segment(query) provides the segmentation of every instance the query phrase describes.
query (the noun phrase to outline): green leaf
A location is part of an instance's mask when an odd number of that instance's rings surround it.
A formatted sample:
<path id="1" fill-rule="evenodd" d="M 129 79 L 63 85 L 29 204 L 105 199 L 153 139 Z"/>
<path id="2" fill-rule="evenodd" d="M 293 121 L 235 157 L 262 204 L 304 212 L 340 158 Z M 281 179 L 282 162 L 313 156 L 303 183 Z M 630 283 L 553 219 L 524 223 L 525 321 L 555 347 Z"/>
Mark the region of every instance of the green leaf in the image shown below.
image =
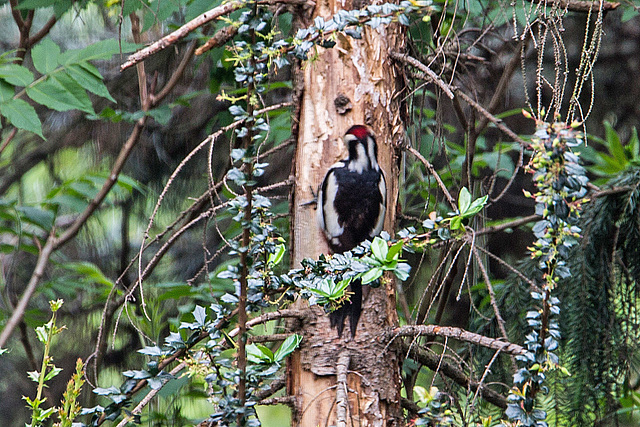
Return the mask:
<path id="1" fill-rule="evenodd" d="M 31 206 L 19 206 L 15 209 L 21 213 L 21 218 L 22 220 L 37 226 L 45 230 L 50 230 L 53 225 L 55 215 L 51 211 Z"/>
<path id="2" fill-rule="evenodd" d="M 77 82 L 66 72 L 59 72 L 52 75 L 52 78 L 64 88 L 76 103 L 78 105 L 77 109 L 91 114 L 95 114 L 91 101 L 84 88 Z"/>
<path id="3" fill-rule="evenodd" d="M 74 50 L 69 50 L 63 53 L 60 58 L 60 63 L 63 65 L 68 65 L 95 60 L 106 60 L 111 59 L 114 54 L 120 53 L 122 47 L 122 53 L 126 53 L 135 51 L 139 45 L 123 42 L 120 44 L 117 39 L 107 39 L 88 46 L 86 48 Z"/>
<path id="4" fill-rule="evenodd" d="M 164 125 L 168 124 L 171 117 L 171 108 L 167 105 L 163 105 L 159 107 L 148 111 L 147 114 L 155 119 L 159 124 Z"/>
<path id="5" fill-rule="evenodd" d="M 15 94 L 14 87 L 8 83 L 2 80 L 0 80 L 0 103 L 11 100 Z"/>
<path id="6" fill-rule="evenodd" d="M 283 258 L 286 251 L 285 244 L 281 244 L 276 246 L 276 251 L 273 253 L 268 254 L 268 258 L 267 262 L 272 266 L 278 265 L 281 261 Z"/>
<path id="7" fill-rule="evenodd" d="M 386 260 L 388 251 L 388 246 L 387 242 L 383 239 L 379 237 L 375 237 L 372 242 L 371 247 L 371 251 L 374 256 L 378 261 L 383 262 Z"/>
<path id="8" fill-rule="evenodd" d="M 456 230 L 461 229 L 463 228 L 462 223 L 462 217 L 460 216 L 456 216 L 451 219 L 451 224 L 450 226 L 451 230 Z"/>
<path id="9" fill-rule="evenodd" d="M 122 12 L 122 16 L 129 16 L 129 14 L 144 7 L 148 7 L 152 10 L 148 1 L 140 0 L 126 0 L 123 5 Z"/>
<path id="10" fill-rule="evenodd" d="M 404 242 L 401 240 L 392 245 L 388 250 L 388 253 L 386 259 L 387 261 L 391 261 L 397 259 L 399 256 L 399 254 L 402 250 Z"/>
<path id="11" fill-rule="evenodd" d="M 42 133 L 41 123 L 34 108 L 24 100 L 18 99 L 12 99 L 0 104 L 0 114 L 5 117 L 17 128 L 26 130 L 34 133 L 44 139 L 45 139 Z"/>
<path id="12" fill-rule="evenodd" d="M 638 137 L 638 133 L 636 128 L 634 127 L 632 130 L 632 134 L 627 146 L 627 148 L 630 154 L 632 159 L 637 159 L 640 154 L 640 141 Z"/>
<path id="13" fill-rule="evenodd" d="M 382 276 L 384 270 L 379 267 L 375 267 L 370 270 L 362 274 L 361 279 L 363 285 L 370 283 L 376 280 L 380 277 Z"/>
<path id="14" fill-rule="evenodd" d="M 246 347 L 247 359 L 250 362 L 259 364 L 266 363 L 274 363 L 274 356 L 270 349 L 269 349 L 263 345 L 257 344 L 251 344 Z"/>
<path id="15" fill-rule="evenodd" d="M 37 383 L 39 383 L 39 371 L 29 371 L 28 373 L 27 371 L 28 378 Z M 31 403 L 29 400 L 26 402 Z"/>
<path id="16" fill-rule="evenodd" d="M 608 121 L 604 121 L 605 131 L 605 137 L 608 147 L 609 151 L 615 159 L 621 170 L 625 168 L 628 161 L 627 157 L 626 157 L 623 145 L 622 145 L 618 134 Z"/>
<path id="17" fill-rule="evenodd" d="M 63 267 L 89 279 L 93 282 L 105 285 L 111 287 L 115 286 L 114 285 L 113 281 L 106 277 L 99 267 L 94 264 L 90 262 L 81 261 L 79 262 L 74 262 L 64 263 Z"/>
<path id="18" fill-rule="evenodd" d="M 303 338 L 301 335 L 293 334 L 286 339 L 274 354 L 274 359 L 276 362 L 280 362 L 295 350 L 299 345 Z"/>
<path id="19" fill-rule="evenodd" d="M 486 195 L 473 201 L 467 210 L 462 216 L 465 217 L 470 217 L 480 212 L 485 205 L 488 199 L 488 195 Z"/>
<path id="20" fill-rule="evenodd" d="M 460 214 L 464 214 L 468 209 L 471 203 L 472 198 L 470 193 L 466 187 L 463 187 L 460 191 L 459 197 L 458 200 L 458 207 Z"/>
<path id="21" fill-rule="evenodd" d="M 54 5 L 58 0 L 21 0 L 16 7 L 16 9 L 23 10 L 31 10 L 41 8 L 49 7 Z"/>
<path id="22" fill-rule="evenodd" d="M 116 101 L 111 95 L 108 90 L 101 77 L 97 77 L 96 75 L 77 64 L 73 64 L 66 68 L 67 73 L 82 87 L 90 92 L 107 99 L 115 103 Z"/>
<path id="23" fill-rule="evenodd" d="M 36 328 L 35 329 L 36 335 L 38 340 L 42 343 L 47 343 L 48 333 L 46 326 L 40 326 Z"/>
<path id="24" fill-rule="evenodd" d="M 54 14 L 58 19 L 62 17 L 62 15 L 66 12 L 71 8 L 73 4 L 73 0 L 56 0 L 54 4 Z"/>
<path id="25" fill-rule="evenodd" d="M 20 65 L 14 64 L 4 64 L 0 66 L 0 79 L 3 79 L 7 82 L 15 86 L 26 86 L 33 82 L 33 74 L 26 68 Z"/>
<path id="26" fill-rule="evenodd" d="M 31 54 L 34 66 L 39 73 L 44 74 L 48 74 L 55 70 L 59 64 L 60 48 L 53 41 L 47 38 L 33 47 Z"/>
<path id="27" fill-rule="evenodd" d="M 65 111 L 77 109 L 90 113 L 94 112 L 86 92 L 74 80 L 72 84 L 65 80 L 67 87 L 60 83 L 60 79 L 49 79 L 27 89 L 27 94 L 32 100 L 57 111 Z"/>
<path id="28" fill-rule="evenodd" d="M 46 374 L 45 379 L 45 381 L 49 381 L 50 380 L 59 374 L 62 370 L 62 368 L 60 368 L 53 366 L 53 367 L 50 372 Z"/>

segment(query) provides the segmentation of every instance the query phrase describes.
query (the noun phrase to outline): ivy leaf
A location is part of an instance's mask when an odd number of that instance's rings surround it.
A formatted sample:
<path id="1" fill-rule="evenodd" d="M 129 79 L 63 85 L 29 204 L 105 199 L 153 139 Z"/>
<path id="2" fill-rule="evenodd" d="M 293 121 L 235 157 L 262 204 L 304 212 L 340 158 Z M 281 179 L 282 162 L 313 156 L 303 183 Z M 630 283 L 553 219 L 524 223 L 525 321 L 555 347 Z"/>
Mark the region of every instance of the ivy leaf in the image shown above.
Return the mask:
<path id="1" fill-rule="evenodd" d="M 198 326 L 203 327 L 205 326 L 206 322 L 206 311 L 204 307 L 197 305 L 196 306 L 192 313 L 196 322 Z"/>

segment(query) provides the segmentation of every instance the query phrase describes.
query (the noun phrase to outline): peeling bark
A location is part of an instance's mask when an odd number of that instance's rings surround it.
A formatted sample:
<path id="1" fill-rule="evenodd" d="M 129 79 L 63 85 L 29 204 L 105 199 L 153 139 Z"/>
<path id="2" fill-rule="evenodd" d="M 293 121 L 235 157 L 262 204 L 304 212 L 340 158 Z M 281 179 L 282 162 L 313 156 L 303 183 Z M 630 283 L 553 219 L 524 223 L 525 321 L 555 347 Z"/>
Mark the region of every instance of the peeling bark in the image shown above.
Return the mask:
<path id="1" fill-rule="evenodd" d="M 388 188 L 385 230 L 392 231 L 395 220 L 398 185 L 398 159 L 396 149 L 404 140 L 401 85 L 399 73 L 389 55 L 389 51 L 403 51 L 404 33 L 396 24 L 374 30 L 366 26 L 361 41 L 342 35 L 338 36 L 336 46 L 331 49 L 318 48 L 316 56 L 304 65 L 303 89 L 295 166 L 296 176 L 292 212 L 293 263 L 296 268 L 304 257 L 316 258 L 329 250 L 316 223 L 316 213 L 312 206 L 302 204 L 311 200 L 328 168 L 337 160 L 347 156 L 341 137 L 352 124 L 367 124 L 375 132 L 379 146 L 379 162 L 385 174 Z M 291 425 L 310 427 L 336 424 L 337 364 L 343 350 L 343 361 L 348 357 L 347 395 L 346 426 L 390 426 L 403 425 L 400 403 L 400 358 L 397 343 L 383 342 L 383 329 L 397 325 L 394 285 L 391 281 L 378 289 L 365 290 L 362 314 L 356 336 L 352 339 L 346 334 L 341 340 L 329 326 L 328 316 L 317 306 L 310 308 L 305 320 L 291 325 L 292 331 L 304 335 L 300 350 L 293 355 L 288 365 L 288 392 L 297 398 Z M 339 10 L 355 8 L 351 1 L 321 0 L 312 15 L 328 18 Z"/>

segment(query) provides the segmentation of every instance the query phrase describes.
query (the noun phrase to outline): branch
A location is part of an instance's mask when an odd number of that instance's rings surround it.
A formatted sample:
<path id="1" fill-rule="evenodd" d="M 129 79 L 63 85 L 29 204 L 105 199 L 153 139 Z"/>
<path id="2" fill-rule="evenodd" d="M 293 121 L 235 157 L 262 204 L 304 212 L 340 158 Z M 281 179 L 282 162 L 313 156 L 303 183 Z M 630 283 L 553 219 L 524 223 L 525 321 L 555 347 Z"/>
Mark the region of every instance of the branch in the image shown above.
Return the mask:
<path id="1" fill-rule="evenodd" d="M 617 9 L 621 4 L 617 2 L 602 1 L 596 0 L 592 1 L 586 0 L 527 0 L 533 3 L 538 4 L 542 3 L 545 5 L 556 7 L 560 9 L 565 9 L 576 12 L 588 12 L 592 10 L 600 10 L 609 11 Z"/>
<path id="2" fill-rule="evenodd" d="M 350 361 L 350 356 L 348 350 L 344 349 L 340 354 L 336 365 L 337 384 L 336 395 L 336 423 L 337 427 L 346 427 L 347 425 L 348 392 L 347 387 L 347 373 Z"/>
<path id="3" fill-rule="evenodd" d="M 475 233 L 477 235 L 490 234 L 494 233 L 510 228 L 514 228 L 531 222 L 536 221 L 542 218 L 541 216 L 535 214 L 528 216 L 524 217 L 497 225 L 484 228 L 480 230 Z"/>
<path id="4" fill-rule="evenodd" d="M 442 80 L 431 70 L 427 66 L 416 59 L 408 55 L 395 52 L 391 52 L 390 56 L 397 60 L 413 66 L 426 73 L 431 80 L 444 90 L 452 100 L 454 96 L 459 96 L 473 108 L 479 112 L 503 132 L 513 140 L 523 145 L 529 144 L 521 138 L 507 127 L 502 120 L 496 117 L 458 88 L 450 85 Z"/>
<path id="5" fill-rule="evenodd" d="M 246 322 L 246 326 L 247 330 L 251 329 L 254 326 L 264 323 L 268 321 L 280 319 L 285 318 L 303 318 L 305 315 L 305 311 L 296 309 L 285 309 L 279 310 L 273 312 L 269 312 L 254 318 Z M 239 328 L 236 328 L 230 331 L 228 335 L 232 338 L 239 334 Z"/>
<path id="6" fill-rule="evenodd" d="M 51 17 L 37 33 L 30 37 L 29 42 L 30 40 L 30 45 L 34 45 L 47 35 L 51 29 L 55 24 L 57 21 L 57 17 L 56 19 L 55 15 Z"/>
<path id="7" fill-rule="evenodd" d="M 221 46 L 233 38 L 237 34 L 239 27 L 232 25 L 230 25 L 217 31 L 205 44 L 198 48 L 195 52 L 196 55 L 201 55 L 214 48 Z"/>
<path id="8" fill-rule="evenodd" d="M 142 410 L 151 400 L 164 386 L 164 385 L 170 381 L 166 381 L 159 387 L 151 389 L 149 392 L 139 403 L 131 412 L 131 415 L 127 414 L 116 427 L 125 427 L 128 423 L 133 421 L 133 415 L 140 414 Z M 169 372 L 173 376 L 177 375 L 180 371 L 186 367 L 186 363 L 182 362 Z"/>
<path id="9" fill-rule="evenodd" d="M 504 396 L 473 380 L 464 374 L 461 370 L 442 359 L 440 355 L 416 345 L 413 345 L 403 340 L 401 342 L 402 351 L 408 353 L 408 356 L 435 372 L 438 372 L 448 377 L 461 386 L 476 391 L 480 390 L 480 393 L 486 401 L 502 409 L 506 409 L 507 405 L 507 401 Z"/>
<path id="10" fill-rule="evenodd" d="M 524 354 L 526 351 L 522 346 L 499 339 L 488 337 L 467 331 L 461 328 L 435 325 L 408 325 L 395 328 L 386 333 L 387 340 L 392 340 L 398 337 L 403 337 L 408 336 L 413 337 L 423 335 L 433 335 L 451 338 L 466 342 L 501 351 L 505 353 L 516 355 Z"/>
<path id="11" fill-rule="evenodd" d="M 449 192 L 446 186 L 436 171 L 432 164 L 421 155 L 414 147 L 408 146 L 407 150 L 423 163 L 423 164 L 434 177 L 444 194 L 451 206 L 455 209 L 458 208 L 455 201 Z"/>
<path id="12" fill-rule="evenodd" d="M 416 68 L 425 73 L 429 80 L 430 80 L 439 87 L 440 87 L 450 99 L 454 99 L 454 95 L 452 91 L 450 86 L 445 82 L 432 70 L 427 66 L 416 59 L 406 54 L 404 54 L 397 52 L 393 51 L 389 53 L 390 57 L 398 61 L 411 65 Z"/>
<path id="13" fill-rule="evenodd" d="M 502 120 L 496 117 L 475 101 L 458 88 L 453 88 L 453 90 L 457 96 L 461 97 L 466 102 L 473 108 L 484 116 L 491 122 L 495 124 L 498 129 L 499 129 L 513 140 L 523 145 L 528 145 L 528 143 L 521 138 L 504 124 Z"/>
<path id="14" fill-rule="evenodd" d="M 200 27 L 216 19 L 221 16 L 228 14 L 244 6 L 246 2 L 236 0 L 216 7 L 200 15 L 187 23 L 168 35 L 160 39 L 149 46 L 129 56 L 124 64 L 122 64 L 120 69 L 122 71 L 140 62 L 146 58 L 174 44 L 181 39 L 185 37 L 190 33 Z"/>
<path id="15" fill-rule="evenodd" d="M 285 377 L 280 377 L 275 379 L 269 384 L 269 388 L 262 390 L 257 390 L 254 395 L 258 400 L 263 400 L 270 396 L 274 394 L 281 389 L 285 387 L 286 383 Z"/>

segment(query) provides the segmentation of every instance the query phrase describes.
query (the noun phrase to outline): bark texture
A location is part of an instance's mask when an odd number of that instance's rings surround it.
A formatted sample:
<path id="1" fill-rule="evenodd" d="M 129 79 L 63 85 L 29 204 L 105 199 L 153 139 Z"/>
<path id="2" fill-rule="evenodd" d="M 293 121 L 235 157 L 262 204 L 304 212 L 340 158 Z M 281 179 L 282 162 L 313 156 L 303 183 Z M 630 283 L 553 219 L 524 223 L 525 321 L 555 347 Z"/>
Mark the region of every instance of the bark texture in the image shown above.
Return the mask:
<path id="1" fill-rule="evenodd" d="M 293 200 L 293 262 L 296 267 L 304 257 L 316 257 L 329 251 L 316 222 L 314 206 L 302 205 L 311 200 L 327 169 L 336 161 L 347 156 L 342 137 L 351 124 L 366 124 L 376 133 L 379 149 L 379 161 L 387 180 L 387 215 L 384 228 L 391 232 L 395 220 L 398 186 L 398 160 L 396 150 L 404 138 L 401 109 L 401 77 L 389 55 L 390 50 L 403 50 L 403 30 L 396 24 L 374 30 L 366 27 L 362 41 L 341 35 L 332 49 L 318 48 L 317 57 L 307 62 L 303 69 L 303 91 L 295 166 L 296 181 Z M 291 327 L 304 336 L 300 350 L 291 358 L 288 373 L 288 391 L 298 402 L 291 421 L 294 426 L 315 427 L 319 425 L 374 426 L 394 426 L 402 424 L 402 411 L 400 407 L 400 359 L 397 347 L 383 340 L 383 330 L 397 324 L 393 282 L 364 293 L 363 311 L 355 338 L 351 339 L 347 331 L 340 340 L 335 330 L 330 329 L 327 315 L 318 307 L 312 307 L 306 321 Z M 363 7 L 350 1 L 322 0 L 317 3 L 312 17 L 329 18 L 339 10 Z M 336 369 L 339 360 L 349 360 L 347 379 L 347 406 L 345 411 L 343 398 L 344 384 L 337 384 Z M 336 392 L 339 386 L 341 390 L 336 404 Z"/>

